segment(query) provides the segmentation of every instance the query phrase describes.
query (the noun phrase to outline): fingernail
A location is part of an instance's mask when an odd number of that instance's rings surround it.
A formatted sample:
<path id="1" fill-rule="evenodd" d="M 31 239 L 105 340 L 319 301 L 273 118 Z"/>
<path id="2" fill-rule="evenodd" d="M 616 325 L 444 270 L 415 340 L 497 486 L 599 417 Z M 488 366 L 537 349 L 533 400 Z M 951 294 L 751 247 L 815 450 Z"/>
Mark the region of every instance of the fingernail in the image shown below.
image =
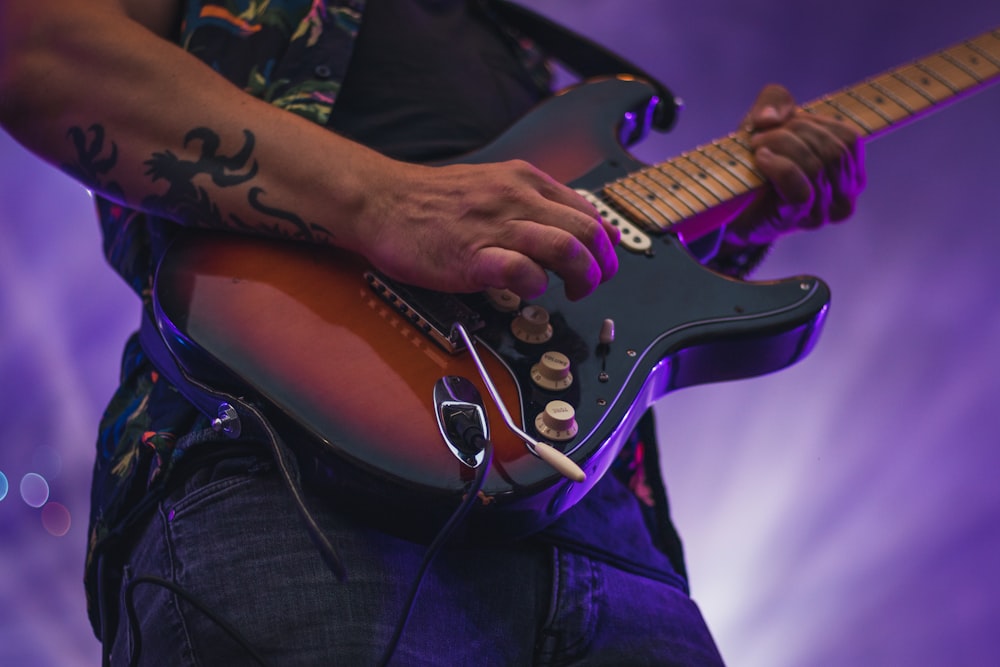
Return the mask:
<path id="1" fill-rule="evenodd" d="M 779 120 L 780 116 L 777 109 L 773 106 L 767 106 L 762 109 L 759 114 L 760 120 L 769 121 L 775 121 Z"/>

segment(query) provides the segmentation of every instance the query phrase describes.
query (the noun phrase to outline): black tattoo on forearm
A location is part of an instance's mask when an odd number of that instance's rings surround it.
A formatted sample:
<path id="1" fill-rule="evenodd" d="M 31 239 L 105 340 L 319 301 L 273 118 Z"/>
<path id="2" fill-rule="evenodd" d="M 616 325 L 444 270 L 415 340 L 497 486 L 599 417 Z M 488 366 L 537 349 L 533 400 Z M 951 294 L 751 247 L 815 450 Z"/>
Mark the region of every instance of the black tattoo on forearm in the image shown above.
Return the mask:
<path id="1" fill-rule="evenodd" d="M 307 224 L 293 212 L 264 205 L 261 200 L 264 189 L 252 186 L 248 193 L 248 202 L 253 210 L 275 220 L 274 224 L 261 223 L 256 226 L 247 223 L 240 217 L 231 213 L 225 218 L 206 190 L 193 182 L 197 175 L 209 176 L 213 184 L 221 188 L 231 187 L 249 183 L 258 173 L 258 163 L 253 157 L 255 138 L 252 132 L 244 130 L 244 145 L 233 156 L 219 155 L 220 136 L 209 128 L 201 127 L 188 132 L 184 140 L 184 148 L 194 141 L 199 141 L 202 147 L 196 161 L 183 160 L 168 150 L 155 154 L 144 163 L 147 167 L 146 173 L 153 181 L 166 180 L 170 186 L 165 194 L 147 197 L 143 202 L 143 208 L 160 212 L 189 225 L 213 229 L 235 228 L 245 231 L 263 233 L 301 240 L 316 240 L 329 237 L 329 232 L 319 226 Z"/>
<path id="2" fill-rule="evenodd" d="M 154 154 L 145 162 L 146 172 L 153 182 L 166 181 L 168 185 L 167 193 L 145 197 L 140 204 L 143 210 L 168 217 L 190 226 L 215 229 L 231 229 L 309 241 L 329 241 L 332 235 L 329 230 L 319 225 L 307 223 L 294 212 L 267 205 L 263 202 L 264 188 L 251 186 L 246 197 L 249 206 L 263 218 L 252 225 L 233 212 L 224 216 L 206 188 L 195 184 L 195 178 L 200 175 L 207 176 L 216 187 L 225 188 L 247 184 L 258 175 L 258 163 L 254 157 L 255 135 L 247 129 L 243 131 L 244 141 L 242 147 L 232 156 L 220 154 L 221 139 L 217 133 L 204 126 L 189 131 L 182 142 L 185 149 L 194 141 L 201 143 L 197 160 L 184 160 L 168 149 Z M 75 162 L 60 165 L 63 171 L 86 186 L 122 203 L 126 202 L 122 186 L 107 177 L 118 164 L 119 156 L 117 143 L 107 140 L 105 128 L 98 123 L 86 129 L 77 126 L 69 129 L 68 136 L 75 149 Z"/>
<path id="3" fill-rule="evenodd" d="M 76 163 L 63 163 L 59 166 L 64 172 L 87 187 L 117 199 L 122 199 L 122 188 L 116 181 L 107 180 L 107 176 L 118 163 L 118 148 L 114 142 L 108 142 L 111 146 L 105 147 L 105 128 L 99 124 L 94 124 L 85 130 L 81 127 L 73 127 L 68 130 L 67 134 L 74 146 L 76 154 Z"/>

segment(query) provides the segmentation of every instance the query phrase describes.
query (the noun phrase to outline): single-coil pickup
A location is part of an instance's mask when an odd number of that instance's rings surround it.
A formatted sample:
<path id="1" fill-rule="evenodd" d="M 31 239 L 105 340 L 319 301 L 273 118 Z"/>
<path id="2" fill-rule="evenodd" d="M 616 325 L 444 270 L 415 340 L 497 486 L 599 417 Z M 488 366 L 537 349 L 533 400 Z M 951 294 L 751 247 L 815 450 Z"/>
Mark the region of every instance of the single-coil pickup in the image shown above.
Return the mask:
<path id="1" fill-rule="evenodd" d="M 620 230 L 621 236 L 620 244 L 626 249 L 632 252 L 641 254 L 646 252 L 652 247 L 652 242 L 649 236 L 613 209 L 604 201 L 592 192 L 581 189 L 575 190 L 596 207 L 602 217 Z"/>

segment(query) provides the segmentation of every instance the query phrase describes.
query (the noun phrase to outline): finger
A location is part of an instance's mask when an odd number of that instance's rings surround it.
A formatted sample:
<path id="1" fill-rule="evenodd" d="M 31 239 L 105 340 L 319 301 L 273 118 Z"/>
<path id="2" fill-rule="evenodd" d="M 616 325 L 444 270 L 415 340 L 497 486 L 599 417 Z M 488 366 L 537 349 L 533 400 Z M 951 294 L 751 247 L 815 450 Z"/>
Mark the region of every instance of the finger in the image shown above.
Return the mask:
<path id="1" fill-rule="evenodd" d="M 567 279 L 567 285 L 576 284 L 578 274 L 591 272 L 590 262 L 597 266 L 597 283 L 608 281 L 618 270 L 618 259 L 615 250 L 620 234 L 617 229 L 596 214 L 584 213 L 575 208 L 549 200 L 541 200 L 536 208 L 526 211 L 524 218 L 534 223 L 534 228 L 509 247 L 521 250 L 538 261 L 544 266 L 558 273 Z M 524 235 L 525 230 L 519 226 L 508 227 Z"/>
<path id="2" fill-rule="evenodd" d="M 604 243 L 607 244 L 606 257 L 600 261 L 592 249 L 580 239 L 559 226 L 540 224 L 534 220 L 505 222 L 502 235 L 497 238 L 497 246 L 521 254 L 537 265 L 558 275 L 563 279 L 567 297 L 574 301 L 588 295 L 601 283 L 606 280 L 618 270 L 617 256 L 605 237 Z M 500 277 L 505 280 L 513 280 L 514 276 L 507 274 Z M 558 207 L 563 218 L 569 209 Z M 598 234 L 603 236 L 603 230 Z"/>
<path id="3" fill-rule="evenodd" d="M 809 174 L 815 186 L 826 186 L 830 196 L 817 197 L 817 206 L 822 206 L 814 214 L 822 219 L 837 222 L 844 220 L 853 213 L 856 198 L 864 188 L 866 179 L 863 163 L 863 146 L 858 135 L 838 122 L 818 120 L 810 116 L 805 116 L 787 124 L 818 158 L 823 166 L 823 173 Z"/>
<path id="4" fill-rule="evenodd" d="M 788 209 L 783 217 L 795 217 L 800 218 L 807 214 L 813 207 L 815 199 L 815 190 L 809 177 L 797 161 L 790 158 L 785 154 L 779 154 L 767 146 L 761 146 L 754 155 L 757 166 L 771 184 L 778 198 Z"/>
<path id="5" fill-rule="evenodd" d="M 590 202 L 570 187 L 560 183 L 542 172 L 538 172 L 542 180 L 537 187 L 539 194 L 548 201 L 572 209 L 582 215 L 567 214 L 564 210 L 548 208 L 534 216 L 526 216 L 541 223 L 556 226 L 567 231 L 580 239 L 596 258 L 602 269 L 605 281 L 617 271 L 617 257 L 614 252 L 614 248 L 620 241 L 620 230 L 609 221 L 604 219 Z"/>
<path id="6" fill-rule="evenodd" d="M 479 250 L 470 262 L 467 274 L 467 281 L 472 285 L 476 285 L 483 289 L 490 287 L 510 290 L 524 299 L 533 299 L 544 293 L 548 285 L 548 274 L 541 266 L 522 253 L 497 246 L 490 246 Z"/>
<path id="7" fill-rule="evenodd" d="M 534 224 L 525 228 L 521 247 L 527 256 L 545 268 L 557 274 L 563 279 L 567 298 L 577 300 L 591 293 L 598 285 L 607 280 L 618 270 L 617 256 L 602 229 L 594 233 L 594 238 L 603 240 L 598 243 L 588 242 L 558 227 Z M 591 222 L 591 229 L 598 228 Z"/>
<path id="8" fill-rule="evenodd" d="M 762 89 L 746 117 L 745 128 L 748 132 L 758 132 L 773 128 L 788 120 L 794 113 L 796 109 L 795 101 L 790 92 L 782 86 L 775 84 L 769 84 Z"/>

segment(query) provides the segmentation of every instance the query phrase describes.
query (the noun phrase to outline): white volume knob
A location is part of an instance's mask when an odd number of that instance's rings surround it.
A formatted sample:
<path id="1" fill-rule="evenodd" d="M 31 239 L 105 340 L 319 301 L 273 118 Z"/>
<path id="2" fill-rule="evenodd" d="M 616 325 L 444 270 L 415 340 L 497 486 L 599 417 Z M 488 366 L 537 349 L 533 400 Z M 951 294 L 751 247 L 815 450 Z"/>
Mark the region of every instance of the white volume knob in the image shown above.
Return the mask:
<path id="1" fill-rule="evenodd" d="M 575 411 L 572 405 L 564 401 L 556 400 L 548 403 L 543 411 L 536 417 L 535 424 L 537 430 L 544 438 L 554 441 L 564 441 L 572 439 L 578 433 L 578 425 L 575 419 Z"/>
<path id="2" fill-rule="evenodd" d="M 573 377 L 570 371 L 570 359 L 565 355 L 556 351 L 549 351 L 542 355 L 540 361 L 532 366 L 531 377 L 534 383 L 545 390 L 556 391 L 568 388 L 573 383 Z"/>

